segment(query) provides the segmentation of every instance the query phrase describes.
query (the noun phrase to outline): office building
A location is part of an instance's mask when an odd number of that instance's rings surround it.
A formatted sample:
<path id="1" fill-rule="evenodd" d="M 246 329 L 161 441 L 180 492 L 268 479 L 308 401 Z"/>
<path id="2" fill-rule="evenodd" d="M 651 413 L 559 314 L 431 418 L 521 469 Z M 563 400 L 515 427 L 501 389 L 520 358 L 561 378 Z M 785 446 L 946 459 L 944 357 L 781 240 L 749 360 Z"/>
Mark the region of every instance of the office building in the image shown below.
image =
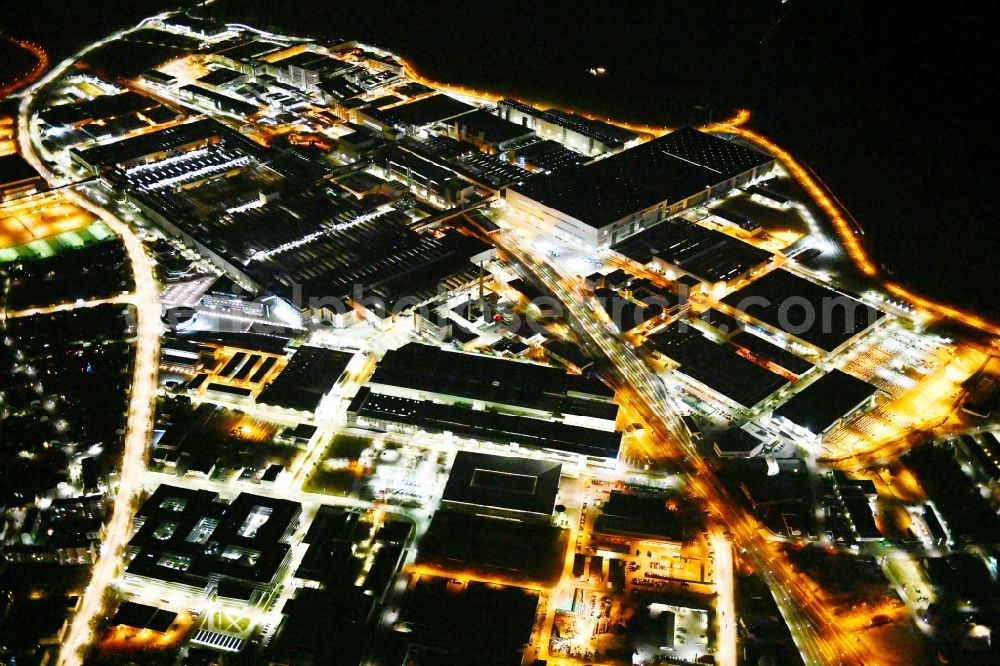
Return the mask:
<path id="1" fill-rule="evenodd" d="M 136 585 L 161 586 L 205 598 L 219 597 L 232 603 L 251 605 L 263 603 L 273 595 L 280 572 L 291 554 L 288 539 L 295 529 L 302 507 L 296 502 L 242 493 L 230 503 L 224 502 L 215 492 L 182 488 L 163 484 L 140 506 L 135 519 L 137 530 L 127 546 L 129 557 L 125 571 L 126 580 Z"/>

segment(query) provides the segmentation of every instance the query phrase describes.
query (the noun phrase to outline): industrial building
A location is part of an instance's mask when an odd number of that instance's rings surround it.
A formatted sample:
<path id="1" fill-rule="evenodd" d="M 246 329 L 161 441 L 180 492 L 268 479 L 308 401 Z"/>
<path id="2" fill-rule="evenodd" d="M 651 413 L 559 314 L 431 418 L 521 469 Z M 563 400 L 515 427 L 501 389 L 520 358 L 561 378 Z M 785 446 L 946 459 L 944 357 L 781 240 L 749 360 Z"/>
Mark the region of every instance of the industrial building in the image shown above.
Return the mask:
<path id="1" fill-rule="evenodd" d="M 276 378 L 263 389 L 257 399 L 258 403 L 289 410 L 314 413 L 324 398 L 340 380 L 354 354 L 342 351 L 312 346 L 302 346 L 296 350 L 287 365 Z"/>
<path id="2" fill-rule="evenodd" d="M 595 533 L 638 539 L 649 539 L 673 542 L 683 542 L 685 538 L 682 521 L 676 508 L 672 509 L 661 495 L 613 490 L 602 506 L 593 528 Z"/>
<path id="3" fill-rule="evenodd" d="M 503 119 L 531 130 L 544 139 L 554 140 L 574 151 L 590 156 L 594 156 L 621 149 L 638 138 L 635 134 L 620 127 L 556 109 L 540 110 L 512 99 L 503 99 L 497 105 L 498 115 Z"/>
<path id="4" fill-rule="evenodd" d="M 476 410 L 463 407 L 376 393 L 367 387 L 362 387 L 348 407 L 348 422 L 355 426 L 378 430 L 411 433 L 428 433 L 447 434 L 474 445 L 483 445 L 514 453 L 522 446 L 542 452 L 557 460 L 576 465 L 615 466 L 621 445 L 621 434 L 528 417 Z"/>
<path id="5" fill-rule="evenodd" d="M 449 135 L 454 138 L 466 141 L 489 152 L 503 152 L 520 141 L 534 136 L 534 131 L 522 125 L 511 122 L 485 110 L 480 109 L 453 118 L 448 121 Z"/>
<path id="6" fill-rule="evenodd" d="M 278 577 L 291 552 L 288 539 L 296 527 L 302 506 L 296 502 L 242 493 L 230 503 L 223 502 L 217 493 L 203 490 L 194 490 L 161 484 L 139 509 L 135 518 L 137 530 L 127 547 L 130 558 L 126 566 L 125 579 L 137 585 L 158 585 L 200 596 L 221 598 L 233 603 L 253 605 L 265 602 L 274 592 Z"/>
<path id="7" fill-rule="evenodd" d="M 775 255 L 718 231 L 679 219 L 669 221 L 641 231 L 613 247 L 615 251 L 634 261 L 664 274 L 673 281 L 687 275 L 708 288 L 718 285 L 723 286 L 755 275 L 774 263 Z"/>
<path id="8" fill-rule="evenodd" d="M 789 383 L 787 378 L 760 366 L 739 353 L 731 344 L 714 342 L 694 328 L 676 322 L 649 336 L 646 346 L 677 364 L 676 372 L 693 381 L 698 388 L 705 390 L 722 401 L 739 409 L 751 411 Z"/>
<path id="9" fill-rule="evenodd" d="M 701 204 L 767 176 L 774 164 L 774 158 L 691 128 L 685 128 L 579 167 L 559 170 L 551 174 L 538 174 L 506 187 L 505 196 L 507 204 L 550 232 L 594 249 L 607 248 L 694 205 Z"/>
<path id="10" fill-rule="evenodd" d="M 348 407 L 348 417 L 351 424 L 374 429 L 442 433 L 489 446 L 508 447 L 511 451 L 523 446 L 543 451 L 554 459 L 573 464 L 615 466 L 621 444 L 621 434 L 615 430 L 618 406 L 613 403 L 614 392 L 597 380 L 569 374 L 558 368 L 512 360 L 446 351 L 427 345 L 409 343 L 398 350 L 390 351 L 378 365 L 368 384 L 359 391 Z"/>
<path id="11" fill-rule="evenodd" d="M 441 508 L 467 512 L 480 515 L 530 522 L 546 522 L 551 520 L 558 495 L 561 467 L 559 463 L 534 459 L 460 451 L 456 456 L 441 501 Z"/>
<path id="12" fill-rule="evenodd" d="M 850 296 L 813 282 L 782 269 L 770 272 L 724 298 L 719 305 L 721 309 L 756 325 L 776 335 L 796 342 L 811 353 L 819 355 L 836 354 L 885 319 L 885 313 Z"/>
<path id="13" fill-rule="evenodd" d="M 417 343 L 409 343 L 400 348 L 387 352 L 368 382 L 372 390 L 383 394 L 415 399 L 455 403 L 472 403 L 473 408 L 500 411 L 543 419 L 554 419 L 568 424 L 604 430 L 614 430 L 618 407 L 613 402 L 614 392 L 599 380 L 567 373 L 560 368 L 473 354 L 464 354 Z"/>
<path id="14" fill-rule="evenodd" d="M 453 119 L 459 116 L 475 111 L 476 107 L 472 106 L 445 94 L 435 94 L 379 112 L 375 117 L 381 120 L 390 126 L 411 132 Z"/>
<path id="15" fill-rule="evenodd" d="M 42 187 L 44 182 L 40 174 L 26 161 L 20 155 L 14 154 L 0 156 L 0 201 L 7 201 L 35 193 Z"/>
<path id="16" fill-rule="evenodd" d="M 224 137 L 232 139 L 235 134 L 216 121 L 205 118 L 110 143 L 82 149 L 74 147 L 70 152 L 71 158 L 80 165 L 89 169 L 95 174 L 106 168 L 116 167 L 126 169 L 141 164 L 159 161 L 169 157 L 221 142 Z"/>
<path id="17" fill-rule="evenodd" d="M 459 202 L 473 193 L 474 188 L 468 181 L 464 180 L 454 171 L 438 163 L 434 162 L 396 145 L 388 145 L 375 156 L 375 164 L 381 167 L 386 178 L 398 180 L 402 182 L 415 193 L 424 198 L 442 205 L 451 205 Z"/>
<path id="18" fill-rule="evenodd" d="M 109 144 L 72 152 L 75 160 L 95 173 L 102 172 L 129 192 L 130 201 L 164 228 L 209 258 L 235 280 L 259 292 L 276 295 L 286 304 L 287 315 L 338 321 L 351 310 L 382 324 L 422 303 L 472 283 L 478 275 L 475 263 L 491 258 L 492 249 L 476 238 L 453 231 L 441 234 L 418 233 L 403 206 L 391 206 L 382 195 L 359 200 L 351 191 L 325 183 L 326 168 L 292 153 L 266 149 L 213 120 L 199 120 Z M 455 196 L 469 186 L 451 172 L 401 149 L 397 152 L 406 157 L 405 175 L 447 196 L 453 182 Z M 404 169 L 397 161 L 390 160 L 392 169 Z M 280 262 L 270 259 L 280 253 Z"/>
<path id="19" fill-rule="evenodd" d="M 195 82 L 199 85 L 219 92 L 234 89 L 244 84 L 249 79 L 246 73 L 227 68 L 218 68 L 198 78 Z"/>
<path id="20" fill-rule="evenodd" d="M 244 117 L 252 116 L 261 110 L 259 106 L 234 97 L 230 95 L 219 93 L 216 89 L 194 84 L 187 84 L 177 89 L 181 96 L 194 103 L 203 105 L 218 111 Z"/>
<path id="21" fill-rule="evenodd" d="M 879 391 L 876 387 L 839 370 L 834 369 L 795 394 L 791 399 L 774 411 L 773 416 L 791 431 L 809 441 L 821 440 L 845 420 L 862 409 L 872 404 Z"/>

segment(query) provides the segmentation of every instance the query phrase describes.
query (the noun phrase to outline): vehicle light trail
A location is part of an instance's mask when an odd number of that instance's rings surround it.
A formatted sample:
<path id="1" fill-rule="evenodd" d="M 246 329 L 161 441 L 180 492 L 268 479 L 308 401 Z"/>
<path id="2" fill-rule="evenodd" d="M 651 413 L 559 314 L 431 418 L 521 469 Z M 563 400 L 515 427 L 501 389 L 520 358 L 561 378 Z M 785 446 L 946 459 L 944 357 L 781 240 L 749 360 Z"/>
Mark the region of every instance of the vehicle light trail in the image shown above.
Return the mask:
<path id="1" fill-rule="evenodd" d="M 77 309 L 94 307 L 105 304 L 130 304 L 135 300 L 132 295 L 95 299 L 79 302 L 75 301 L 51 306 L 35 307 L 23 310 L 11 311 L 7 310 L 2 312 L 2 316 L 7 319 L 27 317 L 44 314 L 52 314 Z"/>
<path id="2" fill-rule="evenodd" d="M 713 581 L 716 587 L 717 599 L 718 643 L 716 654 L 718 663 L 722 666 L 737 666 L 737 635 L 736 626 L 734 568 L 732 545 L 725 538 L 720 528 L 712 530 L 711 541 L 714 553 Z"/>

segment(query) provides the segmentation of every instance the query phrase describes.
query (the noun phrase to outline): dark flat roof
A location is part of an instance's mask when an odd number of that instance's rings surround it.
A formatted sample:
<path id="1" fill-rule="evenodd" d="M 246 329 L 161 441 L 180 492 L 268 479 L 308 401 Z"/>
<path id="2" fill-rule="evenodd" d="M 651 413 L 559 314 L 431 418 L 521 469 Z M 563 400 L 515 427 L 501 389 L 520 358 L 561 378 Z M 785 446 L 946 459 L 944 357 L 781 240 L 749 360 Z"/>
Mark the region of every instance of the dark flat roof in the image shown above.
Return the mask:
<path id="1" fill-rule="evenodd" d="M 751 433 L 739 427 L 734 426 L 721 433 L 716 439 L 715 443 L 720 452 L 729 453 L 745 453 L 752 450 L 761 444 L 761 441 Z"/>
<path id="2" fill-rule="evenodd" d="M 395 95 L 387 94 L 368 101 L 367 105 L 376 109 L 396 104 L 403 101 L 403 99 Z"/>
<path id="3" fill-rule="evenodd" d="M 344 351 L 308 346 L 303 346 L 296 351 L 287 365 L 273 382 L 268 384 L 260 394 L 257 401 L 264 404 L 305 411 L 315 411 L 322 399 L 335 385 L 346 368 L 353 355 Z"/>
<path id="4" fill-rule="evenodd" d="M 251 389 L 243 387 L 232 386 L 216 383 L 210 383 L 207 390 L 210 391 L 232 395 L 238 397 L 247 397 L 252 393 Z"/>
<path id="5" fill-rule="evenodd" d="M 726 334 L 735 333 L 739 331 L 743 328 L 742 324 L 736 319 L 728 314 L 720 311 L 714 308 L 710 308 L 699 314 L 697 318 L 712 327 L 716 329 L 721 333 Z"/>
<path id="6" fill-rule="evenodd" d="M 562 212 L 595 228 L 601 228 L 628 215 L 663 202 L 673 202 L 682 200 L 749 170 L 773 161 L 771 157 L 691 128 L 685 128 L 580 167 L 563 169 L 548 175 L 540 174 L 510 186 L 512 190 Z"/>
<path id="7" fill-rule="evenodd" d="M 173 149 L 193 142 L 222 136 L 225 131 L 224 126 L 212 119 L 207 118 L 165 128 L 158 131 L 140 135 L 115 142 L 84 149 L 73 148 L 72 152 L 77 153 L 86 163 L 96 167 L 127 162 L 152 154 Z M 209 92 L 200 87 L 200 91 Z"/>
<path id="8" fill-rule="evenodd" d="M 435 394 L 441 394 L 494 403 L 558 412 L 578 407 L 577 402 L 566 399 L 572 397 L 594 398 L 607 401 L 614 397 L 614 391 L 598 380 L 568 373 L 562 369 L 538 364 L 444 350 L 437 347 L 415 343 L 409 343 L 398 349 L 387 352 L 370 379 L 370 383 L 403 388 Z"/>
<path id="9" fill-rule="evenodd" d="M 608 459 L 616 459 L 621 445 L 621 433 L 596 430 L 547 420 L 516 416 L 375 393 L 363 386 L 349 405 L 348 412 L 364 418 L 413 425 L 437 432 L 449 431 L 459 436 L 504 443 L 513 442 L 522 445 Z"/>
<path id="10" fill-rule="evenodd" d="M 241 72 L 235 70 L 224 68 L 219 68 L 197 79 L 197 83 L 216 86 L 226 84 L 246 75 Z"/>
<path id="11" fill-rule="evenodd" d="M 128 573 L 205 588 L 211 579 L 245 583 L 259 588 L 272 583 L 290 548 L 282 539 L 299 515 L 302 506 L 296 502 L 242 493 L 230 504 L 221 502 L 217 493 L 161 484 L 139 509 L 135 517 L 140 526 L 129 542 L 128 549 L 138 554 L 127 566 Z M 180 569 L 169 560 L 186 563 Z"/>
<path id="12" fill-rule="evenodd" d="M 610 149 L 618 148 L 636 138 L 636 134 L 618 126 L 585 117 L 581 115 L 556 109 L 541 110 L 507 97 L 498 103 L 499 108 L 507 107 L 535 117 L 547 122 L 552 123 L 591 138 L 598 140 Z"/>
<path id="13" fill-rule="evenodd" d="M 176 620 L 177 613 L 159 609 L 158 607 L 150 606 L 129 601 L 123 601 L 109 624 L 116 625 L 123 625 L 139 629 L 149 629 L 156 632 L 165 633 Z"/>
<path id="14" fill-rule="evenodd" d="M 746 332 L 742 332 L 731 338 L 730 343 L 747 350 L 761 360 L 770 362 L 796 375 L 801 375 L 815 367 L 812 363 L 762 338 Z"/>
<path id="15" fill-rule="evenodd" d="M 839 370 L 834 369 L 799 392 L 774 412 L 775 416 L 783 417 L 815 434 L 822 434 L 840 419 L 876 393 L 878 389 L 874 386 Z"/>
<path id="16" fill-rule="evenodd" d="M 613 290 L 606 288 L 595 289 L 595 298 L 610 318 L 621 331 L 628 331 L 645 322 L 658 316 L 663 313 L 663 306 L 656 303 L 646 303 L 639 305 L 634 302 L 623 297 Z"/>
<path id="17" fill-rule="evenodd" d="M 97 120 L 116 117 L 153 108 L 159 106 L 159 102 L 151 98 L 133 91 L 127 91 L 118 94 L 110 95 L 103 95 L 90 99 L 54 106 L 42 111 L 39 115 L 40 120 L 50 125 L 62 125 L 82 122 L 88 120 Z"/>
<path id="18" fill-rule="evenodd" d="M 195 84 L 186 84 L 179 89 L 182 91 L 187 92 L 197 97 L 201 97 L 207 99 L 231 112 L 243 115 L 250 115 L 261 110 L 258 106 L 230 96 L 221 94 L 214 91 Z"/>
<path id="19" fill-rule="evenodd" d="M 507 286 L 525 296 L 529 301 L 533 301 L 546 294 L 531 283 L 521 278 L 516 278 L 507 282 Z"/>
<path id="20" fill-rule="evenodd" d="M 456 456 L 441 500 L 464 504 L 505 509 L 527 513 L 552 514 L 558 490 L 562 464 L 532 459 L 460 451 Z"/>
<path id="21" fill-rule="evenodd" d="M 594 532 L 638 536 L 650 536 L 676 541 L 683 540 L 683 528 L 678 512 L 668 510 L 664 497 L 658 495 L 636 494 L 612 491 L 602 507 L 601 513 L 595 521 Z"/>
<path id="22" fill-rule="evenodd" d="M 761 367 L 737 354 L 731 346 L 713 342 L 691 327 L 682 331 L 677 322 L 650 336 L 646 344 L 679 364 L 679 372 L 701 383 L 720 394 L 747 408 L 752 408 L 786 384 L 788 380 Z"/>
<path id="23" fill-rule="evenodd" d="M 40 174 L 22 157 L 15 153 L 3 156 L 0 156 L 0 186 L 16 183 L 26 180 L 36 178 L 41 178 Z"/>
<path id="24" fill-rule="evenodd" d="M 644 265 L 656 257 L 704 281 L 715 282 L 733 279 L 768 261 L 773 255 L 766 251 L 720 232 L 681 220 L 660 223 L 628 238 L 615 246 L 615 250 Z"/>
<path id="25" fill-rule="evenodd" d="M 226 57 L 235 60 L 248 60 L 258 58 L 264 54 L 271 53 L 279 49 L 279 45 L 274 43 L 257 40 L 252 40 L 247 42 L 217 50 L 214 54 Z"/>
<path id="26" fill-rule="evenodd" d="M 723 303 L 771 327 L 793 336 L 823 351 L 833 351 L 883 318 L 885 313 L 842 293 L 818 284 L 779 268 L 770 272 L 724 298 Z M 812 313 L 811 320 L 807 318 L 807 309 Z"/>
<path id="27" fill-rule="evenodd" d="M 304 51 L 274 62 L 273 64 L 284 67 L 297 67 L 306 70 L 311 70 L 318 71 L 324 68 L 326 61 L 331 60 L 328 56 L 308 51 Z"/>
<path id="28" fill-rule="evenodd" d="M 447 95 L 441 94 L 436 94 L 405 104 L 394 107 L 383 112 L 390 123 L 399 126 L 424 126 L 450 119 L 460 115 L 474 111 L 476 107 L 467 104 Z"/>

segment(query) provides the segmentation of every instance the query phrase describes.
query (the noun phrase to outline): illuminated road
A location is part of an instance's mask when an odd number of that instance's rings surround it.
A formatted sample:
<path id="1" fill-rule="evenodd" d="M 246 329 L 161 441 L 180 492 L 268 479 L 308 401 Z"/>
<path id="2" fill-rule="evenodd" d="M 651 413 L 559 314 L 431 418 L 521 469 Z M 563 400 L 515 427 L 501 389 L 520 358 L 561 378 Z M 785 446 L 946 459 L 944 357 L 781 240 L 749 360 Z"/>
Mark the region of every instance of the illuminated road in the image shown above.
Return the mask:
<path id="1" fill-rule="evenodd" d="M 711 537 L 716 556 L 714 575 L 719 594 L 719 664 L 736 664 L 736 627 L 733 572 L 734 547 L 767 583 L 805 661 L 810 664 L 842 664 L 876 666 L 874 659 L 860 653 L 850 628 L 843 627 L 805 581 L 796 574 L 777 546 L 759 534 L 757 521 L 734 503 L 701 457 L 660 377 L 601 320 L 602 312 L 592 298 L 513 235 L 501 232 L 494 240 L 528 278 L 540 283 L 567 307 L 567 317 L 586 349 L 596 358 L 606 358 L 623 407 L 644 423 L 652 439 L 645 452 L 651 461 L 678 461 L 686 484 L 693 494 L 703 499 L 732 534 L 732 543 L 715 528 Z M 12 312 L 7 316 L 28 316 L 111 302 L 132 304 L 136 310 L 136 356 L 121 472 L 107 534 L 89 584 L 63 643 L 59 663 L 80 664 L 80 650 L 91 641 L 91 621 L 101 613 L 104 589 L 115 580 L 130 526 L 131 500 L 146 476 L 145 455 L 152 426 L 160 326 L 160 308 L 153 268 L 138 238 L 121 219 L 93 202 L 86 187 L 66 188 L 65 198 L 98 217 L 123 239 L 136 279 L 136 292 L 128 296 Z M 707 128 L 711 131 L 736 135 L 775 155 L 831 221 L 848 255 L 865 276 L 877 277 L 878 270 L 864 250 L 855 227 L 817 178 L 777 145 L 742 126 L 749 115 L 744 111 L 732 121 Z M 65 183 L 73 174 L 41 159 L 32 135 L 31 114 L 35 98 L 87 52 L 123 35 L 124 30 L 98 41 L 64 62 L 24 94 L 20 108 L 18 139 L 23 156 L 52 183 Z M 259 492 L 309 502 L 337 503 L 337 499 L 301 491 L 301 482 L 321 459 L 331 433 L 323 431 L 292 473 L 292 489 Z M 1000 329 L 976 316 L 920 298 L 895 283 L 885 285 L 889 291 L 938 316 L 949 317 L 996 335 Z M 407 73 L 412 79 L 463 94 L 490 100 L 489 94 L 427 80 L 405 62 Z M 665 129 L 613 123 L 646 134 L 662 133 Z M 543 628 L 545 650 L 550 623 Z M 201 481 L 196 485 L 215 488 L 212 482 Z M 571 552 L 565 566 L 571 566 Z"/>
<path id="2" fill-rule="evenodd" d="M 739 136 L 777 158 L 789 173 L 828 217 L 838 235 L 841 245 L 857 268 L 867 277 L 879 278 L 877 267 L 865 250 L 858 236 L 858 227 L 848 217 L 841 206 L 812 172 L 776 143 L 746 127 L 750 117 L 750 111 L 742 108 L 732 118 L 698 128 L 704 131 Z M 928 299 L 891 280 L 882 280 L 882 285 L 888 292 L 901 299 L 908 301 L 935 316 L 949 318 L 995 336 L 1000 335 L 1000 326 L 972 313 Z M 420 73 L 412 63 L 396 55 L 403 64 L 407 77 L 426 85 L 484 101 L 497 102 L 502 96 L 486 90 L 472 89 L 458 85 L 434 80 Z M 633 124 L 612 119 L 600 118 L 579 110 L 562 108 L 568 111 L 644 134 L 656 136 L 669 132 L 672 128 Z M 531 105 L 531 100 L 518 100 Z"/>
<path id="3" fill-rule="evenodd" d="M 133 305 L 136 316 L 135 359 L 124 441 L 124 450 L 111 517 L 106 526 L 105 538 L 87 586 L 61 647 L 58 663 L 72 665 L 81 664 L 81 654 L 92 639 L 91 621 L 103 611 L 104 590 L 115 578 L 125 544 L 129 535 L 132 512 L 131 500 L 139 488 L 146 465 L 146 451 L 152 428 L 157 376 L 160 327 L 160 306 L 152 262 L 147 256 L 141 242 L 126 223 L 94 203 L 82 193 L 67 187 L 62 194 L 68 200 L 97 217 L 122 238 L 134 275 L 136 289 L 132 297 L 121 299 Z M 83 54 L 120 34 L 92 44 L 76 55 L 64 61 L 24 94 L 19 108 L 18 137 L 20 154 L 51 183 L 62 182 L 65 175 L 58 172 L 40 158 L 31 133 L 30 119 L 36 97 L 45 91 L 47 84 L 61 76 Z"/>
<path id="4" fill-rule="evenodd" d="M 679 416 L 664 384 L 651 368 L 609 331 L 606 322 L 600 319 L 601 308 L 552 265 L 521 245 L 511 232 L 500 232 L 492 237 L 498 246 L 527 277 L 539 283 L 558 298 L 566 308 L 567 318 L 583 344 L 596 358 L 603 357 L 612 365 L 609 378 L 616 385 L 619 403 L 643 420 L 657 445 L 647 453 L 652 460 L 683 459 L 681 466 L 686 483 L 693 494 L 705 500 L 728 528 L 741 553 L 768 585 L 806 663 L 877 666 L 870 656 L 861 654 L 853 636 L 843 633 L 831 611 L 816 596 L 805 580 L 796 573 L 778 547 L 759 534 L 757 521 L 733 502 L 724 488 L 703 460 Z"/>
<path id="5" fill-rule="evenodd" d="M 845 213 L 826 188 L 810 171 L 790 154 L 772 141 L 740 124 L 722 123 L 701 128 L 706 131 L 730 134 L 744 139 L 777 158 L 789 173 L 823 211 L 831 222 L 842 245 L 855 265 L 865 276 L 878 278 L 878 269 L 864 248 L 858 236 L 856 225 L 849 221 Z M 932 315 L 951 319 L 994 336 L 1000 335 L 1000 327 L 975 314 L 928 299 L 893 281 L 883 281 L 883 287 L 894 296 L 910 302 Z"/>
<path id="6" fill-rule="evenodd" d="M 30 84 L 39 78 L 48 65 L 48 56 L 45 50 L 33 43 L 25 40 L 21 40 L 9 35 L 4 34 L 0 34 L 0 39 L 5 39 L 14 45 L 30 52 L 36 58 L 36 63 L 34 67 L 17 79 L 0 88 L 0 99 L 4 98 L 8 95 L 20 88 Z"/>
<path id="7" fill-rule="evenodd" d="M 44 307 L 38 307 L 14 311 L 6 310 L 1 313 L 4 318 L 9 319 L 57 313 L 78 309 L 94 307 L 106 304 L 133 304 L 135 299 L 133 295 L 125 295 L 107 298 L 102 298 L 84 301 L 77 301 Z"/>
<path id="8" fill-rule="evenodd" d="M 718 645 L 716 651 L 716 662 L 722 666 L 737 666 L 737 640 L 735 602 L 734 566 L 732 546 L 726 539 L 721 528 L 714 528 L 711 534 L 711 543 L 714 553 L 714 564 L 713 579 L 716 587 L 717 599 Z"/>

